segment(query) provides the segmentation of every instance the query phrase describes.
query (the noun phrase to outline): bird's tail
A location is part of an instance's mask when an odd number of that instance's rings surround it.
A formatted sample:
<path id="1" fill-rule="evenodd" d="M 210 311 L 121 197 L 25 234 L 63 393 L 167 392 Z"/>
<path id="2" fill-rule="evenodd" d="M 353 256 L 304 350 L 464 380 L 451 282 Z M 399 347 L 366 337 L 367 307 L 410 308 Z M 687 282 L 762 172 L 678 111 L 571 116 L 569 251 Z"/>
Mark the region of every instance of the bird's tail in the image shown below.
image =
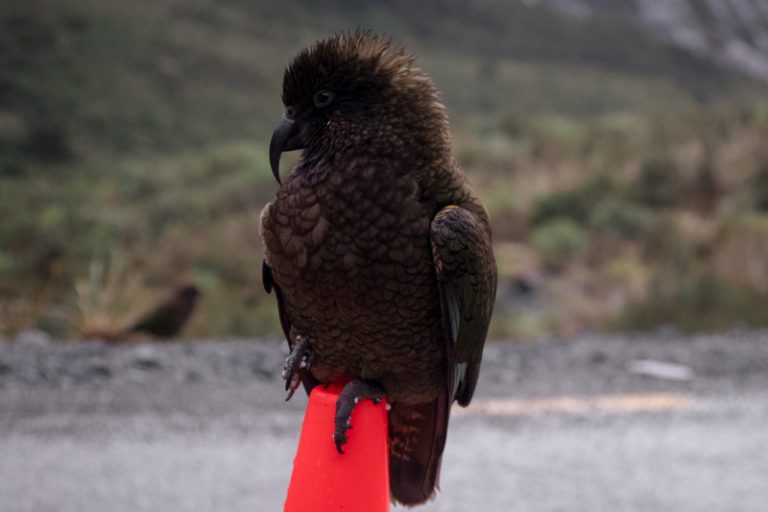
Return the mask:
<path id="1" fill-rule="evenodd" d="M 390 441 L 390 487 L 393 500 L 407 506 L 417 505 L 433 498 L 439 483 L 440 466 L 447 433 L 449 410 L 448 396 L 441 396 L 432 402 L 413 406 L 394 403 L 389 415 Z"/>

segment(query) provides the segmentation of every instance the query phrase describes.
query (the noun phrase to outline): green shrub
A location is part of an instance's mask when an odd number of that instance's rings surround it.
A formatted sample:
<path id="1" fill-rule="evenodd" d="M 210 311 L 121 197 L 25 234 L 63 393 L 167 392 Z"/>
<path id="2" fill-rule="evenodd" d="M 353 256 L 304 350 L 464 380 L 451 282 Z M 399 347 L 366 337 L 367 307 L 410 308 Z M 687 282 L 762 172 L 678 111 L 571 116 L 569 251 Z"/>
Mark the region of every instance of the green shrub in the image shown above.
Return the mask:
<path id="1" fill-rule="evenodd" d="M 525 116 L 515 112 L 508 112 L 502 115 L 501 115 L 498 121 L 498 130 L 511 139 L 519 138 L 527 134 L 529 127 L 529 123 Z"/>
<path id="2" fill-rule="evenodd" d="M 557 192 L 542 197 L 537 200 L 533 208 L 532 220 L 536 224 L 540 224 L 555 218 L 568 218 L 578 223 L 583 223 L 588 220 L 592 209 L 597 202 L 612 192 L 614 187 L 610 180 L 605 176 L 600 175 L 587 181 L 579 187 L 569 190 Z"/>
<path id="3" fill-rule="evenodd" d="M 706 257 L 707 246 L 696 240 L 679 226 L 675 216 L 663 214 L 657 215 L 643 240 L 643 257 L 646 261 L 660 264 L 667 268 L 671 268 L 677 271 L 685 271 L 693 265 L 701 263 L 702 258 Z"/>
<path id="4" fill-rule="evenodd" d="M 706 213 L 712 212 L 717 206 L 719 199 L 723 192 L 721 183 L 718 178 L 718 174 L 711 157 L 708 155 L 697 167 L 690 193 L 689 192 L 691 206 L 700 211 Z"/>
<path id="5" fill-rule="evenodd" d="M 752 202 L 755 209 L 763 212 L 768 211 L 768 161 L 754 176 L 751 183 L 752 197 Z"/>
<path id="6" fill-rule="evenodd" d="M 561 271 L 576 258 L 583 254 L 587 246 L 587 236 L 584 230 L 573 220 L 566 218 L 554 218 L 535 229 L 531 236 L 531 243 L 545 268 L 554 271 Z"/>
<path id="7" fill-rule="evenodd" d="M 680 198 L 682 194 L 682 183 L 677 166 L 668 158 L 650 158 L 643 163 L 636 177 L 630 184 L 627 192 L 630 199 L 652 207 L 666 207 L 673 206 Z"/>
<path id="8" fill-rule="evenodd" d="M 598 202 L 590 212 L 589 225 L 597 231 L 608 233 L 629 239 L 641 238 L 648 233 L 653 223 L 653 213 L 648 209 L 618 197 L 608 197 Z"/>
<path id="9" fill-rule="evenodd" d="M 613 326 L 622 330 L 646 330 L 656 328 L 661 325 L 671 325 L 687 331 L 719 330 L 737 326 L 758 326 L 765 325 L 765 312 L 768 307 L 768 297 L 751 288 L 734 286 L 708 271 L 699 270 L 681 278 L 664 273 L 658 274 L 649 288 L 648 296 L 643 300 L 628 304 Z"/>

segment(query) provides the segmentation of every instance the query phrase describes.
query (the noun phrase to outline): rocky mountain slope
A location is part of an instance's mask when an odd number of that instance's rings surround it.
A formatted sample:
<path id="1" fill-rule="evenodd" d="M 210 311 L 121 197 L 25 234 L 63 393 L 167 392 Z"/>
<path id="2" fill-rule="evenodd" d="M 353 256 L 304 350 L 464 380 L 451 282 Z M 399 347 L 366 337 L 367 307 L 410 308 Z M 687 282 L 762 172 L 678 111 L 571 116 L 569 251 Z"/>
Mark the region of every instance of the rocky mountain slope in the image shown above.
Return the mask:
<path id="1" fill-rule="evenodd" d="M 764 0 L 680 0 L 672 2 L 665 0 L 532 0 L 526 3 L 544 3 L 566 14 L 577 17 L 618 16 L 626 17 L 651 30 L 670 42 L 703 57 L 711 58 L 719 63 L 727 65 L 757 79 L 768 81 L 768 3 Z"/>

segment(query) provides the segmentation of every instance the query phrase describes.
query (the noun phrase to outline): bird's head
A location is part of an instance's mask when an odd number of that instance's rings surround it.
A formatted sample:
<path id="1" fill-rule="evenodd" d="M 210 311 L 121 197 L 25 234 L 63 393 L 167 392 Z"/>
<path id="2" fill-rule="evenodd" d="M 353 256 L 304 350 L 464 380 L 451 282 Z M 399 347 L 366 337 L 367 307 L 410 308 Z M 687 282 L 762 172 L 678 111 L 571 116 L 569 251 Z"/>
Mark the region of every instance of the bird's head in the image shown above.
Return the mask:
<path id="1" fill-rule="evenodd" d="M 201 294 L 200 290 L 197 286 L 190 284 L 185 284 L 177 287 L 175 294 L 178 298 L 184 301 L 191 303 L 196 303 L 199 298 Z"/>
<path id="2" fill-rule="evenodd" d="M 282 98 L 285 108 L 284 115 L 275 129 L 270 145 L 270 161 L 275 178 L 279 181 L 279 162 L 282 152 L 303 149 L 311 156 L 318 157 L 348 153 L 386 154 L 395 152 L 401 156 L 413 155 L 418 149 L 430 151 L 447 149 L 450 143 L 446 113 L 437 91 L 428 75 L 413 65 L 413 57 L 387 39 L 367 32 L 342 33 L 320 41 L 301 51 L 294 57 L 285 71 Z"/>

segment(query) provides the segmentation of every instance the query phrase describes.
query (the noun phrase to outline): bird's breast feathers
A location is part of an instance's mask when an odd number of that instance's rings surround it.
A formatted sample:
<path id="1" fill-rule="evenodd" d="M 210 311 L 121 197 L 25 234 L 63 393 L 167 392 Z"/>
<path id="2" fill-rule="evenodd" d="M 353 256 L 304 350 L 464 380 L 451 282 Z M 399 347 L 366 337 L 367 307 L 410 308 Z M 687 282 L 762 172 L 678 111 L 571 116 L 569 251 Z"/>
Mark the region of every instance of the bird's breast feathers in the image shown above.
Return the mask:
<path id="1" fill-rule="evenodd" d="M 405 176 L 383 180 L 378 178 L 376 170 L 369 167 L 350 166 L 345 169 L 327 171 L 327 178 L 307 186 L 313 176 L 299 169 L 291 174 L 273 202 L 266 207 L 262 215 L 262 234 L 266 243 L 268 260 L 272 266 L 279 266 L 279 260 L 290 260 L 291 266 L 298 270 L 308 268 L 314 271 L 333 268 L 348 271 L 354 267 L 382 263 L 404 263 L 420 252 L 428 259 L 428 237 L 433 205 L 420 199 L 419 185 Z"/>
<path id="2" fill-rule="evenodd" d="M 274 280 L 284 290 L 291 314 L 299 321 L 305 316 L 308 323 L 317 323 L 319 318 L 335 317 L 334 321 L 354 323 L 362 311 L 368 323 L 388 324 L 426 322 L 425 315 L 432 314 L 438 301 L 429 234 L 433 204 L 422 200 L 418 186 L 406 177 L 381 182 L 374 173 L 357 168 L 352 176 L 343 171 L 330 171 L 326 179 L 307 187 L 307 175 L 294 172 L 284 184 L 274 201 L 262 213 L 262 233 L 266 247 L 266 258 L 273 271 Z"/>

